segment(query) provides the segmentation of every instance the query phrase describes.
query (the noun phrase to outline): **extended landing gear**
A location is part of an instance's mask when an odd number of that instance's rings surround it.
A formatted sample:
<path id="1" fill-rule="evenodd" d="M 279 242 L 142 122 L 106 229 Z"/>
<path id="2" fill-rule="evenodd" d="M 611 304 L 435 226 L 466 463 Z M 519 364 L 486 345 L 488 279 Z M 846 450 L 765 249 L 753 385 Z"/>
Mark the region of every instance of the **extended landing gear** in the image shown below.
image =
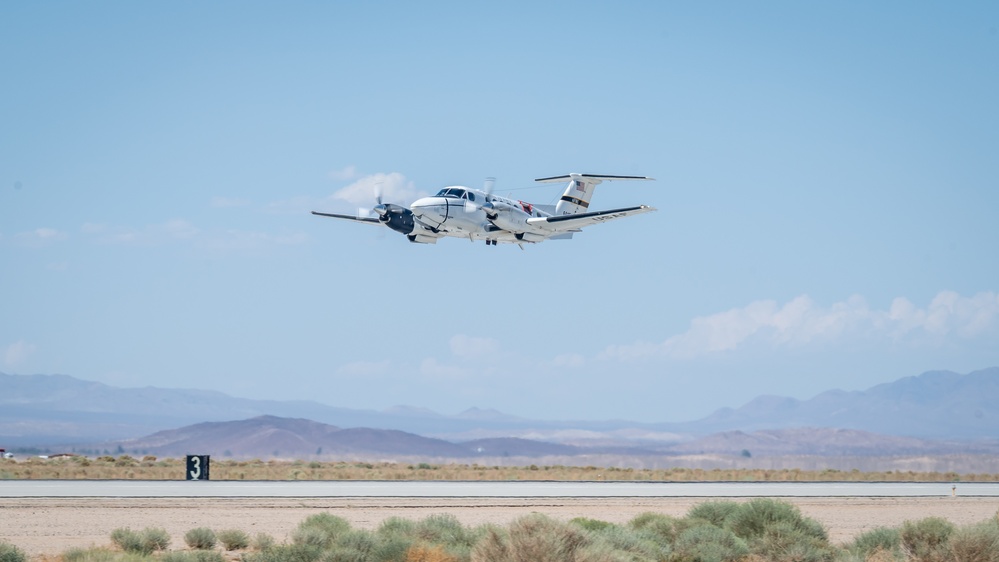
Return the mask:
<path id="1" fill-rule="evenodd" d="M 486 243 L 488 247 L 488 245 L 493 245 L 495 246 L 497 242 L 494 240 L 486 239 Z"/>

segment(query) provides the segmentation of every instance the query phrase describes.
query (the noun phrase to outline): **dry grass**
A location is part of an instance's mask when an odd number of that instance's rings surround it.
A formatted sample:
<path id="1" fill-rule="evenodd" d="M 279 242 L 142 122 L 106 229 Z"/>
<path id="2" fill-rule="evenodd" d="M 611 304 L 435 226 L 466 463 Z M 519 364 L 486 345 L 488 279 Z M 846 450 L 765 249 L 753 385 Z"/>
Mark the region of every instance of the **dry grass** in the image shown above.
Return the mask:
<path id="1" fill-rule="evenodd" d="M 815 471 L 792 469 L 771 470 L 757 469 L 712 469 L 676 468 L 655 470 L 605 467 L 543 466 L 508 467 L 471 464 L 414 464 L 381 462 L 233 460 L 212 459 L 210 477 L 214 480 L 311 480 L 324 481 L 347 480 L 480 481 L 632 481 L 700 482 L 723 481 L 825 482 L 840 481 L 905 482 L 990 482 L 999 481 L 999 474 L 959 474 L 952 472 L 923 472 L 905 471 L 872 472 L 827 470 Z M 0 461 L 0 479 L 97 479 L 174 480 L 184 478 L 185 459 L 146 457 L 140 459 L 122 455 L 91 458 L 81 456 L 44 459 L 35 457 Z"/>

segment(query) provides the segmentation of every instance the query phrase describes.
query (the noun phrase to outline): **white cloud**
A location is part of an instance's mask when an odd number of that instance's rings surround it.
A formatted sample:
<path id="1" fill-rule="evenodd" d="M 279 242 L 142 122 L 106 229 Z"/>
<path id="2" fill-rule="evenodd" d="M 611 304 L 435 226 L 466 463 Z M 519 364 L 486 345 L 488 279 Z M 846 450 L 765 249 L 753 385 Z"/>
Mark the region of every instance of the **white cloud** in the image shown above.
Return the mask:
<path id="1" fill-rule="evenodd" d="M 66 238 L 66 234 L 53 228 L 42 227 L 33 230 L 21 232 L 15 235 L 14 239 L 21 244 L 28 246 L 37 247 L 45 245 L 52 242 Z"/>
<path id="2" fill-rule="evenodd" d="M 586 360 L 583 355 L 572 353 L 557 355 L 550 364 L 555 367 L 575 368 L 585 366 Z"/>
<path id="3" fill-rule="evenodd" d="M 358 172 L 355 166 L 351 165 L 342 168 L 344 169 L 330 171 L 328 175 L 329 178 L 337 181 L 351 181 L 358 177 Z"/>
<path id="4" fill-rule="evenodd" d="M 440 362 L 434 358 L 426 358 L 421 362 L 419 370 L 420 374 L 427 378 L 436 379 L 464 379 L 469 377 L 471 373 L 469 370 L 459 366 L 449 365 Z"/>
<path id="5" fill-rule="evenodd" d="M 451 352 L 456 356 L 468 359 L 488 359 L 495 358 L 500 350 L 500 345 L 498 341 L 491 338 L 474 337 L 459 334 L 452 337 L 449 342 Z"/>
<path id="6" fill-rule="evenodd" d="M 935 296 L 926 308 L 920 309 L 905 298 L 896 298 L 887 310 L 872 310 L 863 298 L 855 296 L 827 307 L 821 307 L 804 294 L 782 305 L 770 300 L 752 302 L 747 306 L 693 319 L 687 331 L 657 343 L 641 342 L 607 347 L 598 357 L 602 359 L 636 359 L 648 357 L 687 359 L 761 345 L 769 348 L 792 347 L 833 342 L 853 338 L 868 340 L 882 338 L 892 341 L 912 344 L 939 343 L 946 337 L 972 338 L 996 329 L 999 324 L 999 293 L 984 292 L 971 297 L 963 297 L 953 291 L 944 291 Z"/>
<path id="7" fill-rule="evenodd" d="M 4 364 L 8 367 L 14 367 L 26 361 L 28 357 L 34 353 L 37 348 L 33 345 L 22 340 L 16 342 L 7 346 L 3 353 L 4 359 Z"/>
<path id="8" fill-rule="evenodd" d="M 412 202 L 426 194 L 416 189 L 413 183 L 405 178 L 402 174 L 394 172 L 392 173 L 379 173 L 363 177 L 348 186 L 337 191 L 329 198 L 342 200 L 363 207 L 375 206 L 376 192 L 380 192 L 383 202 L 407 206 Z"/>

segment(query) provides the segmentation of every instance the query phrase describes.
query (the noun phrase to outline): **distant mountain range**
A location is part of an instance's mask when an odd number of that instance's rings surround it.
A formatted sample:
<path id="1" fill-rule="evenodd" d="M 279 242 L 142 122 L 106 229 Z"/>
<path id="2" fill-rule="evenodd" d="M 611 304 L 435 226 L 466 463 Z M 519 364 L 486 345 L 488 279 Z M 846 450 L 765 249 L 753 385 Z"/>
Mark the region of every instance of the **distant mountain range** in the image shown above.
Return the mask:
<path id="1" fill-rule="evenodd" d="M 668 447 L 692 446 L 707 450 L 709 441 L 698 441 L 710 435 L 755 435 L 757 451 L 767 439 L 765 431 L 825 428 L 921 439 L 946 440 L 985 440 L 999 437 L 999 366 L 963 375 L 945 371 L 933 371 L 855 392 L 832 390 L 806 400 L 763 395 L 736 409 L 724 408 L 705 418 L 683 423 L 640 423 L 621 420 L 589 421 L 532 420 L 474 408 L 452 417 L 413 407 L 399 407 L 384 411 L 360 410 L 330 406 L 310 401 L 272 401 L 235 398 L 220 392 L 187 389 L 119 388 L 62 375 L 0 375 L 0 446 L 28 446 L 65 445 L 136 439 L 169 428 L 182 428 L 206 422 L 245 420 L 262 416 L 304 419 L 326 425 L 325 433 L 342 438 L 361 431 L 397 431 L 453 444 L 474 442 L 479 439 L 516 438 L 577 447 L 665 452 Z M 305 450 L 320 441 L 313 439 Z"/>
<path id="2" fill-rule="evenodd" d="M 455 442 L 394 430 L 363 428 L 341 428 L 305 419 L 260 416 L 251 419 L 225 422 L 207 422 L 159 432 L 141 438 L 101 443 L 83 451 L 93 454 L 112 452 L 173 457 L 194 453 L 236 458 L 349 459 L 411 461 L 415 460 L 504 463 L 497 459 L 545 459 L 559 458 L 559 464 L 581 464 L 576 459 L 586 460 L 619 458 L 646 459 L 640 464 L 648 464 L 649 459 L 686 456 L 778 456 L 797 455 L 862 457 L 896 455 L 994 455 L 999 452 L 999 441 L 965 442 L 946 442 L 880 435 L 856 430 L 826 429 L 788 429 L 747 433 L 739 431 L 719 433 L 678 443 L 649 446 L 578 446 L 518 438 L 489 438 Z"/>

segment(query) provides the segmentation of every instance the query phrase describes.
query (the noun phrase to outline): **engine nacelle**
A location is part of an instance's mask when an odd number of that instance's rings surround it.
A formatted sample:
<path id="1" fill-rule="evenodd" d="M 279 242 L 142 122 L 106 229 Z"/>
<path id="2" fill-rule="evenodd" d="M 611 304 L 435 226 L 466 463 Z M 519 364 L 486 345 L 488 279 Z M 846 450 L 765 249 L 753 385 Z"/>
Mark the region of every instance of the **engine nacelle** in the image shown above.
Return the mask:
<path id="1" fill-rule="evenodd" d="M 413 232 L 415 225 L 413 214 L 409 209 L 396 205 L 392 205 L 387 212 L 379 217 L 379 220 L 391 229 L 397 232 L 407 235 Z"/>

